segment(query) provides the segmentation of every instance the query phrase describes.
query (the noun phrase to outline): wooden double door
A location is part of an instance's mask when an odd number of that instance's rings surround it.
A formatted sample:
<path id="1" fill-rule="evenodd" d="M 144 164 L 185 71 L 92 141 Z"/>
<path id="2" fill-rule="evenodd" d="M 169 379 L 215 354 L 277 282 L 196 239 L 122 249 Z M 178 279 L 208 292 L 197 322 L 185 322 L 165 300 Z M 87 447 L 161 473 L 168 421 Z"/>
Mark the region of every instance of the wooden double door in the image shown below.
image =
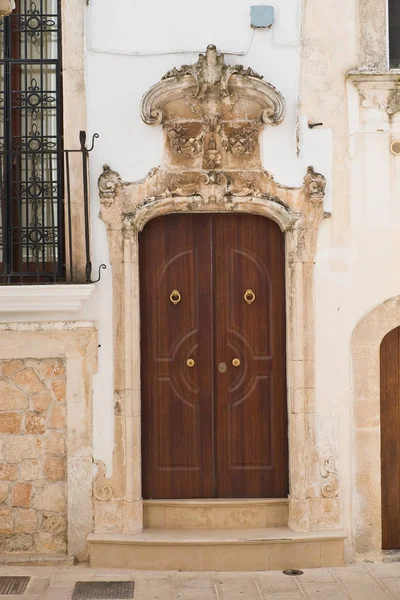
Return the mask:
<path id="1" fill-rule="evenodd" d="M 288 461 L 285 327 L 285 260 L 284 237 L 277 224 L 265 218 L 251 215 L 175 214 L 152 220 L 140 235 L 141 307 L 142 453 L 143 497 L 149 499 L 284 497 L 288 495 Z"/>

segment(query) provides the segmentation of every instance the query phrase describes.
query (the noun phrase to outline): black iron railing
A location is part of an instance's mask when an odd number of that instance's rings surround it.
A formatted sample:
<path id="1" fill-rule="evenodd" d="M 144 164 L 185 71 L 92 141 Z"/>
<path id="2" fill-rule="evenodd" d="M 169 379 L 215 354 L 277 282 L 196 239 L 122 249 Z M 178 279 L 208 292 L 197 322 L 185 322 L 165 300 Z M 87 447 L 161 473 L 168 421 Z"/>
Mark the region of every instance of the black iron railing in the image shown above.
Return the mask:
<path id="1" fill-rule="evenodd" d="M 97 134 L 93 135 L 91 146 L 86 146 L 86 132 L 80 131 L 80 148 L 76 150 L 45 150 L 39 143 L 37 150 L 32 137 L 26 147 L 17 151 L 0 151 L 0 194 L 1 198 L 0 225 L 0 284 L 92 283 L 92 267 L 90 251 L 89 168 L 89 154 L 93 149 Z"/>

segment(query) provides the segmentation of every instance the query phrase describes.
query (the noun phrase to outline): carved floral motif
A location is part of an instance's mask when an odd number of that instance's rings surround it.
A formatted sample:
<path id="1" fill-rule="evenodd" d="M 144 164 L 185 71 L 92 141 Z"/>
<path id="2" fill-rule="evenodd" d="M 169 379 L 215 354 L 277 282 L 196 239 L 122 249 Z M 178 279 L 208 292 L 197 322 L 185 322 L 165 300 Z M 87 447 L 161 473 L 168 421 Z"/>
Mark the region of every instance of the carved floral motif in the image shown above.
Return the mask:
<path id="1" fill-rule="evenodd" d="M 338 496 L 339 486 L 338 474 L 337 471 L 334 458 L 330 457 L 329 459 L 325 460 L 321 473 L 322 478 L 330 480 L 322 486 L 321 489 L 321 493 L 324 498 L 334 498 Z"/>
<path id="2" fill-rule="evenodd" d="M 172 150 L 178 154 L 184 155 L 188 158 L 192 158 L 202 153 L 205 134 L 202 130 L 199 135 L 192 137 L 190 135 L 189 128 L 183 124 L 174 124 L 170 123 L 166 125 L 169 136 L 170 143 Z"/>
<path id="3" fill-rule="evenodd" d="M 239 157 L 245 155 L 249 155 L 253 154 L 257 147 L 260 128 L 260 124 L 257 122 L 251 122 L 249 123 L 241 124 L 235 127 L 226 128 L 222 139 L 223 146 L 226 151 L 231 153 L 235 156 Z"/>

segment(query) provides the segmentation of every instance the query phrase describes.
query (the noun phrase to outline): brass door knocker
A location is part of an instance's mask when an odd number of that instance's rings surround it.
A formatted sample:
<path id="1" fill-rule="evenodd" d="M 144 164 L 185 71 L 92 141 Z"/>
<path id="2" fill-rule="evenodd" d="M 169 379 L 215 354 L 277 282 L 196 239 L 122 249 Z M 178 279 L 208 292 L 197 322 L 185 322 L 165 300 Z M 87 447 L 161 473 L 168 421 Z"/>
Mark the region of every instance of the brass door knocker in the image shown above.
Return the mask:
<path id="1" fill-rule="evenodd" d="M 170 295 L 170 301 L 175 305 L 179 304 L 179 303 L 181 300 L 181 296 L 178 290 L 176 290 L 176 289 L 172 291 Z"/>
<path id="2" fill-rule="evenodd" d="M 244 295 L 245 302 L 250 305 L 255 301 L 256 297 L 254 293 L 251 289 L 247 289 Z"/>

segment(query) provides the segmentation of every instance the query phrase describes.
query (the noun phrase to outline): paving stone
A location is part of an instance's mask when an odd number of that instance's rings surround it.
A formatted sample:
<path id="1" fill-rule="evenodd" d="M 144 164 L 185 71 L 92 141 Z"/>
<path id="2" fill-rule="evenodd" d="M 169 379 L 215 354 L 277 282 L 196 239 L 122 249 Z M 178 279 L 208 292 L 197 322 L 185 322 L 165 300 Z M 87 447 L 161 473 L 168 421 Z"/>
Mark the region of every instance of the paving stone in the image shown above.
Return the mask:
<path id="1" fill-rule="evenodd" d="M 215 578 L 215 582 L 217 589 L 219 600 L 260 600 L 262 597 L 256 583 L 255 576 L 243 576 L 239 578 L 232 578 L 223 574 Z"/>
<path id="2" fill-rule="evenodd" d="M 389 600 L 390 596 L 382 587 L 379 583 L 371 584 L 365 583 L 363 584 L 347 585 L 346 590 L 351 600 Z M 394 596 L 398 598 L 400 596 Z"/>
<path id="3" fill-rule="evenodd" d="M 311 599 L 318 598 L 326 600 L 348 600 L 349 596 L 343 587 L 338 584 L 322 583 L 308 583 L 302 584 L 300 581 L 300 586 L 305 595 L 307 599 Z"/>

